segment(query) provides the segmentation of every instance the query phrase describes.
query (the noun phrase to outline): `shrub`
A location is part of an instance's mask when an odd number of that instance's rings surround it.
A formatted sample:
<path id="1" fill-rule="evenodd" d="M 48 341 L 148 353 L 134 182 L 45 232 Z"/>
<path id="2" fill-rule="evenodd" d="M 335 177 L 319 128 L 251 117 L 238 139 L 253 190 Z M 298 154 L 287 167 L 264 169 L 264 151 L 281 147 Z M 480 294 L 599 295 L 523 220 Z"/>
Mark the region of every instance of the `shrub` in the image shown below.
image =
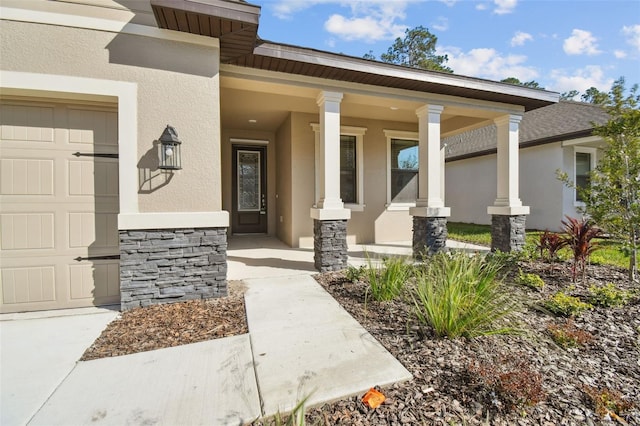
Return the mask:
<path id="1" fill-rule="evenodd" d="M 593 285 L 589 287 L 589 291 L 590 295 L 588 300 L 594 305 L 604 307 L 608 307 L 623 306 L 633 297 L 631 292 L 618 289 L 613 283 L 609 283 L 601 287 Z"/>
<path id="2" fill-rule="evenodd" d="M 540 373 L 531 369 L 527 357 L 520 354 L 502 355 L 495 360 L 487 361 L 473 360 L 467 368 L 470 375 L 491 397 L 491 404 L 499 408 L 506 404 L 507 410 L 528 405 L 533 405 L 545 399 L 546 395 L 542 387 L 542 377 Z"/>
<path id="3" fill-rule="evenodd" d="M 606 388 L 599 388 L 587 385 L 583 385 L 582 389 L 588 400 L 592 405 L 594 410 L 599 416 L 604 417 L 608 415 L 616 417 L 623 412 L 628 410 L 634 407 L 632 403 L 623 399 L 621 394 L 618 391 Z"/>
<path id="4" fill-rule="evenodd" d="M 593 335 L 586 331 L 578 329 L 575 325 L 572 319 L 568 319 L 563 325 L 548 324 L 547 330 L 549 331 L 554 342 L 563 348 L 574 348 L 583 346 L 593 340 Z"/>
<path id="5" fill-rule="evenodd" d="M 564 231 L 567 235 L 565 238 L 569 247 L 573 253 L 572 278 L 575 283 L 579 270 L 584 281 L 586 272 L 586 265 L 591 254 L 598 249 L 598 245 L 592 239 L 602 234 L 602 230 L 596 226 L 587 218 L 578 219 L 566 216 L 566 220 L 561 221 Z"/>
<path id="6" fill-rule="evenodd" d="M 345 273 L 345 276 L 347 280 L 353 283 L 355 283 L 361 280 L 365 274 L 365 265 L 358 267 L 353 266 L 349 265 Z"/>
<path id="7" fill-rule="evenodd" d="M 544 303 L 544 307 L 555 315 L 567 317 L 577 316 L 585 310 L 593 308 L 592 305 L 581 301 L 579 298 L 567 295 L 563 292 L 557 292 L 548 300 Z"/>
<path id="8" fill-rule="evenodd" d="M 411 274 L 412 267 L 403 257 L 392 257 L 388 258 L 384 258 L 381 264 L 373 265 L 369 258 L 368 265 L 365 269 L 365 275 L 368 279 L 369 285 L 368 291 L 376 301 L 387 301 L 392 300 L 399 296 Z"/>
<path id="9" fill-rule="evenodd" d="M 545 283 L 543 279 L 539 275 L 532 273 L 524 273 L 520 268 L 518 274 L 516 277 L 515 282 L 518 284 L 523 285 L 536 290 L 540 290 L 544 287 Z"/>
<path id="10" fill-rule="evenodd" d="M 425 269 L 418 274 L 413 296 L 416 316 L 421 323 L 430 325 L 439 337 L 447 336 L 453 338 L 460 336 L 471 337 L 482 335 L 506 333 L 515 331 L 515 328 L 508 325 L 498 325 L 499 320 L 508 319 L 519 305 L 512 295 L 507 292 L 498 277 L 502 264 L 490 258 L 486 259 L 479 255 L 470 256 L 462 252 L 457 252 L 450 255 L 442 253 L 431 256 Z"/>

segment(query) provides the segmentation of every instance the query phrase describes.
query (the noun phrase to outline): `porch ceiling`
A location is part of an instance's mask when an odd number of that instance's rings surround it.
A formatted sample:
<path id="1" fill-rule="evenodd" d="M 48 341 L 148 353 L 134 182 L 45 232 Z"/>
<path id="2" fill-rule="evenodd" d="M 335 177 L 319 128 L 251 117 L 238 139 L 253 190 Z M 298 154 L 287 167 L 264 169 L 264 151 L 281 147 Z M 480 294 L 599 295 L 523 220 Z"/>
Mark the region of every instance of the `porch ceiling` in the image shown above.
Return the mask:
<path id="1" fill-rule="evenodd" d="M 290 112 L 310 113 L 318 115 L 319 111 L 316 101 L 320 89 L 240 79 L 235 77 L 221 76 L 221 116 L 223 129 L 241 129 L 274 132 L 282 124 Z M 413 123 L 417 126 L 416 110 L 425 104 L 424 102 L 372 96 L 360 94 L 345 93 L 340 107 L 342 117 L 369 119 L 391 122 Z M 447 107 L 441 116 L 442 136 L 446 137 L 476 127 L 489 124 L 499 113 L 487 110 Z"/>

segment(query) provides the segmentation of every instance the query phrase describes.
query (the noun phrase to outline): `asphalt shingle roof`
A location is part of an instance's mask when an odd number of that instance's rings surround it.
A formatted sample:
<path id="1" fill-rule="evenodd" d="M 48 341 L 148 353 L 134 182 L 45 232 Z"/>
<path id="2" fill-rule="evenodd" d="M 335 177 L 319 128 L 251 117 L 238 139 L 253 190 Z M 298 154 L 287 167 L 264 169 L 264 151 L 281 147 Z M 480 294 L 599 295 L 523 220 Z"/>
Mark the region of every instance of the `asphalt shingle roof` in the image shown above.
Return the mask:
<path id="1" fill-rule="evenodd" d="M 520 124 L 520 145 L 533 145 L 588 136 L 593 127 L 592 123 L 603 124 L 608 120 L 608 115 L 600 106 L 586 103 L 567 101 L 560 102 L 541 108 L 526 112 Z M 466 132 L 455 136 L 442 139 L 447 146 L 446 153 L 447 158 L 465 157 L 484 154 L 495 151 L 497 138 L 495 124 L 485 127 Z"/>

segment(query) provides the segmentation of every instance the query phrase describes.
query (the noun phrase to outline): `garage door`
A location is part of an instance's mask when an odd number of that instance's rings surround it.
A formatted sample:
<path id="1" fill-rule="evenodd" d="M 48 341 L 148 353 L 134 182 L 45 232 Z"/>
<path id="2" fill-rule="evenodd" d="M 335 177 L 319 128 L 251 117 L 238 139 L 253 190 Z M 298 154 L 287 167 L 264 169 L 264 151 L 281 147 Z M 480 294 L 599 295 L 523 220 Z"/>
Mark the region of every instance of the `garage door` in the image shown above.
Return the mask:
<path id="1" fill-rule="evenodd" d="M 52 102 L 24 102 L 4 99 L 0 103 L 0 280 L 1 297 L 0 312 L 15 312 L 78 307 L 119 303 L 119 275 L 117 215 L 118 207 L 117 110 L 101 105 L 77 105 Z"/>

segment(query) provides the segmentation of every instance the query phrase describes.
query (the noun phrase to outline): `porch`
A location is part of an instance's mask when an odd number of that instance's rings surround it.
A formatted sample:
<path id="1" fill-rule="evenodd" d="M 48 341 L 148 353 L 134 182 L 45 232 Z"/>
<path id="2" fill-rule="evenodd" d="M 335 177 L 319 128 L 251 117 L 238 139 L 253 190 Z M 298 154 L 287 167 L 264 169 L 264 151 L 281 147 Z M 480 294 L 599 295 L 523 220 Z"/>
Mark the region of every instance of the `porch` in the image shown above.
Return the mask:
<path id="1" fill-rule="evenodd" d="M 266 235 L 234 235 L 229 237 L 227 255 L 228 271 L 227 276 L 228 280 L 237 280 L 317 273 L 314 263 L 314 248 L 293 248 L 274 237 Z M 367 264 L 367 258 L 376 259 L 385 256 L 404 256 L 409 257 L 413 254 L 411 241 L 400 242 L 377 244 L 349 244 L 348 249 L 348 265 L 358 266 Z M 488 252 L 490 248 L 451 240 L 447 240 L 447 248 L 465 250 L 471 252 Z"/>

